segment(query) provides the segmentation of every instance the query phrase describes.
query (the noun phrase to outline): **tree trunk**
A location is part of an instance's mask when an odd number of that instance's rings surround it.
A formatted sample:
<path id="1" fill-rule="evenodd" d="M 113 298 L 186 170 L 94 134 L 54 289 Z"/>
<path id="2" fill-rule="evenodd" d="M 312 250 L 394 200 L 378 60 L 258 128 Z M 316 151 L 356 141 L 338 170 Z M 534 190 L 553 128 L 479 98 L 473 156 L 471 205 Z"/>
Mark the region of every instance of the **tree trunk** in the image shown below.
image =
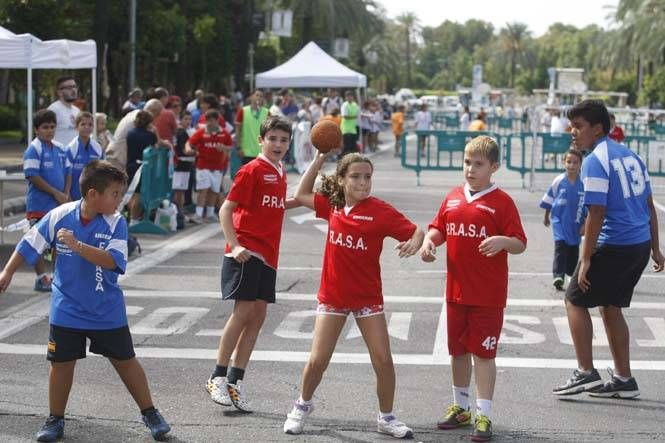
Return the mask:
<path id="1" fill-rule="evenodd" d="M 110 20 L 110 4 L 109 0 L 95 0 L 95 9 L 93 23 L 93 36 L 96 43 L 97 55 L 97 74 L 96 83 L 99 90 L 102 83 L 102 69 L 100 69 L 103 64 L 105 45 L 108 40 L 108 31 Z M 102 94 L 97 94 L 97 109 L 103 109 L 104 107 L 102 102 L 101 104 Z M 92 103 L 90 103 L 90 109 L 94 108 L 93 107 Z M 91 96 L 89 100 L 93 100 Z"/>
<path id="2" fill-rule="evenodd" d="M 408 87 L 412 87 L 411 80 L 411 63 L 410 32 L 410 28 L 408 25 L 406 28 L 406 45 L 407 79 L 407 83 Z"/>

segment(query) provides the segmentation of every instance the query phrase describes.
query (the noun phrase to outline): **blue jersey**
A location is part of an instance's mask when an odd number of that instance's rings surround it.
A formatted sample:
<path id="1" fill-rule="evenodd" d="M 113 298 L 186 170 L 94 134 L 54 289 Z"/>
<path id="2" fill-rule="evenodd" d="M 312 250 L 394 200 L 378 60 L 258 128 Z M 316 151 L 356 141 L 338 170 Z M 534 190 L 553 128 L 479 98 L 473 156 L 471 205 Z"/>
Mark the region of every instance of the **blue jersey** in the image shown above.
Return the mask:
<path id="1" fill-rule="evenodd" d="M 579 245 L 581 239 L 580 230 L 584 222 L 586 215 L 586 209 L 584 205 L 584 189 L 582 181 L 579 177 L 572 184 L 567 177 L 565 172 L 555 178 L 542 200 L 539 207 L 551 210 L 550 214 L 552 230 L 555 241 L 564 241 L 569 245 Z"/>
<path id="2" fill-rule="evenodd" d="M 18 244 L 16 250 L 29 264 L 34 264 L 48 246 L 55 247 L 57 252 L 51 298 L 50 315 L 50 324 L 64 327 L 99 330 L 123 327 L 127 325 L 127 318 L 123 294 L 117 282 L 118 275 L 125 272 L 127 260 L 127 227 L 125 219 L 118 213 L 110 215 L 98 215 L 84 226 L 81 221 L 80 209 L 82 200 L 63 204 L 50 212 L 34 225 Z M 112 256 L 116 265 L 115 269 L 105 269 L 86 260 L 57 240 L 57 232 L 62 228 L 72 231 L 75 237 L 82 242 L 108 251 Z"/>
<path id="3" fill-rule="evenodd" d="M 77 200 L 81 198 L 81 194 L 79 180 L 84 167 L 93 160 L 100 159 L 104 159 L 104 153 L 100 144 L 91 138 L 85 146 L 82 142 L 79 137 L 75 137 L 67 147 L 67 151 L 71 165 L 72 183 L 70 193 L 72 200 Z"/>
<path id="4" fill-rule="evenodd" d="M 51 146 L 36 138 L 29 145 L 24 154 L 24 162 L 23 166 L 24 172 L 26 178 L 38 176 L 45 180 L 48 184 L 59 191 L 64 192 L 65 182 L 66 176 L 71 175 L 71 164 L 65 149 L 55 140 Z M 26 212 L 41 212 L 45 213 L 58 206 L 58 202 L 52 195 L 38 189 L 29 181 L 26 199 Z"/>
<path id="5" fill-rule="evenodd" d="M 646 201 L 652 193 L 647 168 L 640 157 L 626 147 L 604 136 L 596 144 L 592 153 L 585 158 L 582 167 L 582 177 L 585 193 L 584 199 L 585 205 L 597 205 L 606 207 L 606 214 L 598 240 L 598 244 L 623 245 L 639 244 L 650 240 L 650 212 Z"/>

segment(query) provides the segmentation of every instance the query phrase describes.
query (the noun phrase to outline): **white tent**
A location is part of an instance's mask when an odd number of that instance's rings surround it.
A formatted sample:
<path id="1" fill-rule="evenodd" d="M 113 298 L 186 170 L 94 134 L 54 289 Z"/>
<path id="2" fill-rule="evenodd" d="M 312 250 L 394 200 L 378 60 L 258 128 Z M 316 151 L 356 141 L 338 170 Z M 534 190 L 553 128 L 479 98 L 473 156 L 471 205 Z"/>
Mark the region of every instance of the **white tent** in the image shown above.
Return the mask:
<path id="1" fill-rule="evenodd" d="M 96 43 L 92 40 L 81 41 L 63 40 L 55 40 L 43 41 L 30 34 L 15 34 L 0 25 L 0 68 L 21 69 L 27 69 L 27 77 L 28 89 L 27 93 L 28 115 L 28 141 L 31 137 L 33 108 L 32 69 L 92 69 L 92 106 L 93 116 L 96 111 L 96 72 L 97 62 Z"/>
<path id="2" fill-rule="evenodd" d="M 271 70 L 256 75 L 256 88 L 281 88 L 285 87 L 308 88 L 321 88 L 325 87 L 336 88 L 344 87 L 359 88 L 366 87 L 367 80 L 365 75 L 354 71 L 339 62 L 324 51 L 314 42 L 310 42 L 289 60 Z"/>

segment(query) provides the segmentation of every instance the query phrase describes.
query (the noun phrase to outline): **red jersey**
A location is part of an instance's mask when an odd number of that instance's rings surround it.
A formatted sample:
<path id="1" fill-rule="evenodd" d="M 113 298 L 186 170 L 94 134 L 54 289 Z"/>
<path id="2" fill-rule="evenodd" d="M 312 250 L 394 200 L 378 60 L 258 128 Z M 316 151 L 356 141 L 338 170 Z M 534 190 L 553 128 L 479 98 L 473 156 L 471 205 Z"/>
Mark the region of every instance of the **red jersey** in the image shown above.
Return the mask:
<path id="1" fill-rule="evenodd" d="M 208 133 L 205 128 L 200 128 L 195 131 L 189 139 L 190 146 L 197 150 L 198 154 L 196 158 L 196 169 L 220 170 L 225 171 L 228 165 L 229 157 L 227 153 L 218 151 L 217 147 L 224 145 L 228 146 L 232 145 L 232 140 L 228 132 L 223 129 L 216 133 Z"/>
<path id="2" fill-rule="evenodd" d="M 164 109 L 153 122 L 158 136 L 160 139 L 170 141 L 168 142 L 173 142 L 178 126 L 176 117 L 173 111 L 169 109 Z"/>
<path id="3" fill-rule="evenodd" d="M 335 307 L 355 309 L 383 303 L 382 286 L 379 260 L 385 237 L 392 237 L 400 241 L 408 240 L 416 230 L 416 226 L 389 204 L 373 197 L 361 201 L 352 207 L 348 214 L 341 208 L 332 207 L 327 198 L 316 192 L 314 203 L 317 217 L 328 220 L 329 225 L 327 235 L 320 286 L 318 294 L 318 301 Z"/>
<path id="4" fill-rule="evenodd" d="M 492 257 L 486 257 L 479 252 L 478 247 L 486 238 L 498 235 L 519 238 L 526 246 L 526 238 L 517 209 L 512 199 L 495 185 L 486 190 L 471 195 L 467 185 L 455 188 L 447 195 L 429 228 L 434 228 L 441 232 L 447 244 L 447 260 L 446 301 L 466 305 L 502 307 L 506 306 L 508 274 L 507 251 L 504 250 Z"/>
<path id="5" fill-rule="evenodd" d="M 624 132 L 621 127 L 615 125 L 612 129 L 608 135 L 609 138 L 619 143 L 623 142 L 625 138 Z"/>
<path id="6" fill-rule="evenodd" d="M 286 173 L 281 163 L 279 169 L 263 156 L 259 156 L 241 168 L 237 173 L 227 199 L 238 204 L 233 213 L 233 224 L 240 245 L 263 258 L 266 264 L 276 269 L 278 264 L 279 247 L 284 216 L 287 185 L 286 178 Z M 227 242 L 224 253 L 231 253 L 231 248 Z"/>
<path id="7" fill-rule="evenodd" d="M 207 119 L 206 118 L 205 114 L 201 114 L 197 123 L 197 128 L 205 128 Z M 226 122 L 223 116 L 220 115 L 218 119 L 218 123 L 220 127 L 226 129 Z"/>

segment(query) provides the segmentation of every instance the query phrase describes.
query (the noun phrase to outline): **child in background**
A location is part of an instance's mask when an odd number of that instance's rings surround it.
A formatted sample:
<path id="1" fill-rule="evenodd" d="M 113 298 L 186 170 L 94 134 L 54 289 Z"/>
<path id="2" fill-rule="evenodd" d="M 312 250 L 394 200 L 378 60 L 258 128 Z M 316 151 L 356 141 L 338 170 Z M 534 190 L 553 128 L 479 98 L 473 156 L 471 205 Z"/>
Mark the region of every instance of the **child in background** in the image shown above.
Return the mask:
<path id="1" fill-rule="evenodd" d="M 107 129 L 107 115 L 103 113 L 96 113 L 95 115 L 97 130 L 97 141 L 104 151 L 105 151 L 107 147 L 114 139 L 113 135 L 109 129 Z"/>
<path id="2" fill-rule="evenodd" d="M 375 100 L 370 103 L 370 109 L 372 113 L 371 121 L 370 138 L 370 147 L 373 153 L 378 150 L 379 134 L 382 128 L 383 124 L 383 113 L 378 103 Z"/>
<path id="3" fill-rule="evenodd" d="M 60 144 L 54 140 L 56 125 L 56 115 L 52 110 L 43 109 L 34 114 L 33 123 L 36 135 L 25 151 L 23 168 L 25 177 L 28 181 L 28 190 L 26 198 L 26 218 L 32 226 L 51 210 L 64 203 L 70 201 L 71 175 L 71 164 L 66 149 Z M 46 271 L 46 265 L 44 259 L 40 257 L 35 260 L 34 265 L 37 276 L 34 289 L 43 292 L 51 292 L 51 280 Z"/>
<path id="4" fill-rule="evenodd" d="M 451 357 L 454 402 L 447 408 L 443 418 L 437 425 L 439 429 L 452 429 L 471 424 L 471 413 L 469 409 L 469 388 L 473 364 L 476 386 L 476 413 L 472 441 L 489 441 L 492 436 L 491 410 L 496 376 L 495 359 L 502 326 L 507 297 L 508 269 L 507 254 L 520 254 L 526 249 L 526 239 L 517 209 L 512 199 L 490 180 L 499 167 L 499 147 L 495 140 L 486 136 L 479 136 L 469 142 L 464 149 L 464 176 L 467 183 L 452 190 L 446 197 L 430 226 L 420 252 L 424 262 L 435 261 L 436 246 L 447 242 L 447 260 L 446 295 L 448 350 Z"/>
<path id="5" fill-rule="evenodd" d="M 170 430 L 170 426 L 154 407 L 145 373 L 136 359 L 128 323 L 123 293 L 117 282 L 119 274 L 124 274 L 127 263 L 127 226 L 124 218 L 116 210 L 123 196 L 127 178 L 126 174 L 105 161 L 92 160 L 83 170 L 81 176 L 82 199 L 64 204 L 48 212 L 22 239 L 0 275 L 0 293 L 7 289 L 14 274 L 24 261 L 34 264 L 49 245 L 58 251 L 49 318 L 50 329 L 46 358 L 51 362 L 48 379 L 49 416 L 36 436 L 37 441 L 52 442 L 64 437 L 64 415 L 73 380 L 76 360 L 86 358 L 86 339 L 90 340 L 90 351 L 107 357 L 139 407 L 144 424 L 149 428 L 154 440 L 162 440 Z"/>
<path id="6" fill-rule="evenodd" d="M 395 138 L 395 147 L 394 156 L 397 157 L 401 154 L 400 153 L 401 137 L 404 132 L 404 126 L 405 114 L 404 116 L 405 106 L 400 104 L 397 109 L 397 112 L 393 113 L 391 117 L 392 131 Z"/>
<path id="7" fill-rule="evenodd" d="M 71 141 L 67 147 L 67 150 L 72 167 L 71 173 L 72 177 L 72 183 L 70 191 L 71 200 L 77 200 L 81 198 L 81 194 L 79 181 L 83 168 L 89 163 L 94 160 L 104 159 L 104 154 L 103 149 L 97 141 L 91 138 L 93 131 L 93 117 L 91 113 L 83 111 L 76 117 L 75 124 L 79 135 Z"/>
<path id="8" fill-rule="evenodd" d="M 186 146 L 189 139 L 188 130 L 191 125 L 191 121 L 192 117 L 190 111 L 184 111 L 181 116 L 179 126 L 176 132 L 175 156 L 174 160 L 175 164 L 172 181 L 173 199 L 178 208 L 180 214 L 184 214 L 184 197 L 189 185 L 190 176 L 194 163 L 196 151 L 188 150 Z"/>
<path id="9" fill-rule="evenodd" d="M 621 143 L 625 140 L 625 136 L 624 132 L 622 128 L 616 124 L 616 118 L 614 114 L 610 112 L 610 121 L 611 129 L 608 135 L 609 138 L 617 142 L 617 143 Z"/>
<path id="10" fill-rule="evenodd" d="M 313 192 L 316 177 L 326 158 L 326 154 L 318 154 L 300 181 L 294 197 L 300 204 L 316 211 L 316 216 L 329 222 L 320 286 L 317 297 L 318 302 L 311 353 L 303 372 L 301 395 L 288 415 L 283 427 L 285 434 L 302 434 L 305 419 L 314 409 L 312 399 L 332 356 L 347 317 L 352 314 L 367 346 L 376 376 L 379 407 L 377 431 L 398 438 L 411 438 L 413 431 L 393 415 L 395 375 L 384 310 L 379 260 L 385 237 L 393 237 L 399 242 L 395 247 L 400 257 L 408 257 L 417 252 L 423 240 L 423 232 L 403 215 L 390 205 L 370 195 L 373 166 L 369 159 L 357 153 L 350 153 L 338 161 L 335 174 L 323 178 L 319 192 Z"/>
<path id="11" fill-rule="evenodd" d="M 584 204 L 584 186 L 579 176 L 582 162 L 582 152 L 571 148 L 564 157 L 564 166 L 566 171 L 555 178 L 540 203 L 540 207 L 545 209 L 544 222 L 545 227 L 552 225 L 552 231 L 555 243 L 553 267 L 553 285 L 558 290 L 563 290 L 565 276 L 572 276 L 578 261 L 579 253 L 579 247 L 586 211 Z"/>
<path id="12" fill-rule="evenodd" d="M 197 151 L 196 164 L 196 213 L 193 219 L 195 223 L 202 223 L 204 218 L 210 221 L 218 221 L 215 208 L 221 188 L 223 178 L 229 162 L 229 153 L 233 148 L 233 143 L 229 134 L 220 124 L 218 111 L 210 108 L 205 114 L 205 127 L 197 129 L 186 144 L 185 151 Z"/>

